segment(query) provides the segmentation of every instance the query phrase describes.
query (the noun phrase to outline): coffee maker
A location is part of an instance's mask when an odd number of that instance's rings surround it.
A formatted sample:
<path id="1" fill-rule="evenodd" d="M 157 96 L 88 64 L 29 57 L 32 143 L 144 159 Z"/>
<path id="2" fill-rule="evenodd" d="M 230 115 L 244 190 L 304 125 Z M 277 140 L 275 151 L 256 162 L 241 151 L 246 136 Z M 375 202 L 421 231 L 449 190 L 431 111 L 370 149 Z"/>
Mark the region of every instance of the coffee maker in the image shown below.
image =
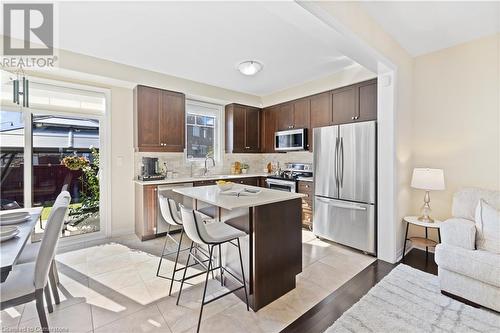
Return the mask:
<path id="1" fill-rule="evenodd" d="M 146 157 L 142 157 L 142 160 L 141 173 L 138 177 L 139 180 L 146 181 L 161 180 L 165 178 L 166 177 L 159 172 L 158 162 L 158 158 Z"/>

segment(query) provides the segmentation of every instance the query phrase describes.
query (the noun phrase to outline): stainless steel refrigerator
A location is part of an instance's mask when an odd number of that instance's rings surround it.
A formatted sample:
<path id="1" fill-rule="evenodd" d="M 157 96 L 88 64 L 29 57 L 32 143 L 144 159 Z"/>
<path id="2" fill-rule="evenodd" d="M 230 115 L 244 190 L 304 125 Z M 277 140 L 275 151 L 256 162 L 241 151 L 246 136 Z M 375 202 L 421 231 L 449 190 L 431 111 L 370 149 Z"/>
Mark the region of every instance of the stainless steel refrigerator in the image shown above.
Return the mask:
<path id="1" fill-rule="evenodd" d="M 376 121 L 363 122 L 319 128 L 314 129 L 314 178 L 315 186 L 313 228 L 313 233 L 318 236 L 376 255 Z"/>

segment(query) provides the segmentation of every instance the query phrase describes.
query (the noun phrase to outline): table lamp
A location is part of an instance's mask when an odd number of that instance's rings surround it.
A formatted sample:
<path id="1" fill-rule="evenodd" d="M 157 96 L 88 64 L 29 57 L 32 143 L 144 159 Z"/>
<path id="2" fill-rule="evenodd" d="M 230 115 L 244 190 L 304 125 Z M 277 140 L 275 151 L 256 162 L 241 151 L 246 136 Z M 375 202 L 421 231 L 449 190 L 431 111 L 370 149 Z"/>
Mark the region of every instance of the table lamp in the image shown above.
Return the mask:
<path id="1" fill-rule="evenodd" d="M 418 189 L 425 190 L 424 203 L 422 207 L 422 215 L 418 219 L 423 222 L 435 222 L 430 216 L 431 209 L 430 206 L 430 198 L 429 191 L 434 190 L 445 190 L 444 177 L 444 173 L 442 169 L 418 168 L 414 168 L 411 183 L 411 187 Z"/>

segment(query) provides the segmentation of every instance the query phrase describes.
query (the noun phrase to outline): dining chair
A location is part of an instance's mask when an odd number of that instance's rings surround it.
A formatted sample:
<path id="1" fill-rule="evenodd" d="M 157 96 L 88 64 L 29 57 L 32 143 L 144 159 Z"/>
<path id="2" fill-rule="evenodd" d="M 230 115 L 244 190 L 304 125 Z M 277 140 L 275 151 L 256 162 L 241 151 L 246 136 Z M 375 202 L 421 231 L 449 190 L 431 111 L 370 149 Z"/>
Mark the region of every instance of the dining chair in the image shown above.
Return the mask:
<path id="1" fill-rule="evenodd" d="M 249 310 L 248 296 L 242 258 L 239 238 L 247 235 L 245 233 L 227 224 L 220 222 L 211 223 L 207 224 L 203 222 L 202 215 L 199 211 L 193 210 L 180 205 L 185 234 L 192 240 L 187 261 L 184 271 L 179 292 L 177 298 L 176 305 L 178 305 L 181 296 L 183 284 L 187 280 L 201 275 L 206 274 L 202 299 L 197 328 L 197 332 L 199 332 L 203 310 L 205 305 L 237 291 L 237 290 L 244 289 L 246 301 L 247 311 Z M 242 285 L 237 287 L 207 301 L 205 300 L 209 274 L 215 270 L 222 270 L 227 273 Z M 238 248 L 242 278 L 241 280 L 230 271 L 224 268 L 222 264 L 222 254 L 220 250 L 220 246 L 228 242 Z M 191 258 L 197 263 L 201 264 L 201 260 L 192 251 L 195 243 L 201 245 L 207 245 L 209 248 L 209 256 L 208 265 L 206 272 L 196 273 L 186 278 L 187 269 Z M 212 258 L 215 247 L 219 247 L 219 254 L 218 267 L 213 267 Z"/>
<path id="2" fill-rule="evenodd" d="M 39 252 L 41 242 L 32 243 L 26 244 L 17 261 L 16 264 L 22 264 L 26 263 L 35 262 Z M 54 303 L 59 305 L 60 299 L 57 286 L 59 283 L 59 277 L 56 262 L 54 258 L 52 260 L 49 277 L 49 282 L 51 291 L 54 298 Z M 69 192 L 63 190 L 56 198 L 53 206 L 64 204 L 66 200 L 66 194 L 64 194 Z M 53 213 L 52 209 L 47 220 L 50 221 L 50 217 Z M 49 307 L 49 312 L 53 312 L 50 306 Z"/>
<path id="3" fill-rule="evenodd" d="M 35 300 L 40 323 L 44 333 L 49 331 L 47 317 L 45 312 L 43 299 L 44 289 L 48 308 L 51 305 L 50 294 L 48 287 L 49 272 L 51 268 L 56 248 L 59 238 L 59 234 L 63 224 L 65 215 L 71 199 L 70 194 L 66 191 L 61 193 L 62 199 L 54 205 L 50 214 L 48 220 L 37 257 L 35 262 L 15 265 L 12 271 L 6 281 L 0 285 L 0 293 L 2 296 L 0 304 L 0 310 L 30 302 Z"/>

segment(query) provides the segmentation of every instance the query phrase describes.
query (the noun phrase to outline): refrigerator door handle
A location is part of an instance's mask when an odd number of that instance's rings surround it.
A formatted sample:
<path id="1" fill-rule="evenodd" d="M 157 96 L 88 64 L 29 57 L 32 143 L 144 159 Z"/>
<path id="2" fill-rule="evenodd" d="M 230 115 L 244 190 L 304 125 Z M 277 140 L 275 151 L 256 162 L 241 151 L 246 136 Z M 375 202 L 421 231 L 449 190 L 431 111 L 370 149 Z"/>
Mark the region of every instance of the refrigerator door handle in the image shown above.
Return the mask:
<path id="1" fill-rule="evenodd" d="M 335 178 L 336 186 L 338 189 L 339 185 L 339 139 L 340 138 L 336 137 L 335 148 Z"/>
<path id="2" fill-rule="evenodd" d="M 343 187 L 344 171 L 344 152 L 343 143 L 343 139 L 341 136 L 340 141 L 340 150 L 339 150 L 341 161 L 341 165 L 340 182 L 340 187 Z"/>
<path id="3" fill-rule="evenodd" d="M 339 208 L 350 209 L 364 211 L 366 211 L 367 208 L 363 206 L 355 204 L 343 203 L 342 203 L 325 198 L 319 197 L 317 197 L 318 200 L 329 205 Z"/>

